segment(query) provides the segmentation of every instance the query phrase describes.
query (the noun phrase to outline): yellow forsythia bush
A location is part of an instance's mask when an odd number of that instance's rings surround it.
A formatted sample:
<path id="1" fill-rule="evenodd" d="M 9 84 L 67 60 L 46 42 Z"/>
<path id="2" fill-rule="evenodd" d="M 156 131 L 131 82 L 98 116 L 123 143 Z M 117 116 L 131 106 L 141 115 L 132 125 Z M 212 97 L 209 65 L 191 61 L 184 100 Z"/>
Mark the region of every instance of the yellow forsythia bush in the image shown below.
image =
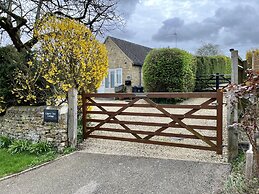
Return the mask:
<path id="1" fill-rule="evenodd" d="M 44 82 L 42 90 L 49 90 L 54 91 L 54 95 L 52 99 L 64 99 L 68 90 L 73 87 L 78 89 L 78 91 L 94 92 L 100 85 L 104 77 L 107 75 L 108 65 L 107 51 L 104 45 L 99 42 L 85 25 L 75 20 L 63 17 L 58 17 L 51 15 L 49 15 L 40 20 L 36 25 L 34 29 L 34 35 L 38 42 L 35 46 L 35 53 L 32 60 L 28 62 L 28 66 L 34 70 L 36 76 L 31 76 L 31 80 L 28 80 L 27 83 L 31 82 L 35 79 L 42 77 Z M 18 72 L 16 78 L 17 82 L 27 82 L 22 78 L 25 76 Z M 35 101 L 37 93 L 29 92 L 28 100 Z M 17 84 L 19 86 L 15 91 L 19 96 L 19 91 L 31 87 Z M 30 79 L 29 75 L 25 78 Z M 21 96 L 25 95 L 20 92 Z M 21 97 L 23 100 L 25 97 Z"/>

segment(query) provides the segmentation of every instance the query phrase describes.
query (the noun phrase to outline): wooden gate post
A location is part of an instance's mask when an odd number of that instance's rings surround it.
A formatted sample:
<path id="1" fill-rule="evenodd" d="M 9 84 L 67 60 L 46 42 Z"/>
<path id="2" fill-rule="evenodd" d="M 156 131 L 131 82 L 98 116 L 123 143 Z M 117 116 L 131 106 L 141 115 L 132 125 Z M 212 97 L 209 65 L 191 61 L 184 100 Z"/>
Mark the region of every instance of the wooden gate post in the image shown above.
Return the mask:
<path id="1" fill-rule="evenodd" d="M 77 143 L 77 96 L 78 92 L 76 88 L 70 88 L 68 92 L 68 137 L 69 145 L 74 148 L 76 147 Z"/>
<path id="2" fill-rule="evenodd" d="M 217 90 L 217 154 L 222 154 L 222 140 L 223 142 L 222 137 L 223 139 L 222 134 L 222 127 L 223 123 L 222 121 L 223 117 L 222 119 L 223 113 L 223 92 L 219 90 Z"/>
<path id="3" fill-rule="evenodd" d="M 86 126 L 87 128 L 86 124 L 87 120 L 86 122 L 87 116 L 87 109 L 88 107 L 86 105 L 86 100 L 85 93 L 83 90 L 82 95 L 82 108 L 83 112 L 82 117 L 83 133 L 82 131 L 83 135 L 83 139 L 86 139 L 87 138 L 86 129 L 87 131 Z"/>
<path id="4" fill-rule="evenodd" d="M 228 139 L 228 160 L 229 162 L 236 158 L 238 154 L 238 136 L 237 125 L 235 125 L 233 126 L 234 123 L 238 123 L 238 107 L 237 103 L 231 104 L 229 97 L 230 98 L 231 98 L 231 94 L 230 94 L 228 99 L 227 100 L 227 119 Z M 238 51 L 233 49 L 230 49 L 231 54 L 232 66 L 231 80 L 232 84 L 238 84 L 238 59 L 239 61 Z"/>

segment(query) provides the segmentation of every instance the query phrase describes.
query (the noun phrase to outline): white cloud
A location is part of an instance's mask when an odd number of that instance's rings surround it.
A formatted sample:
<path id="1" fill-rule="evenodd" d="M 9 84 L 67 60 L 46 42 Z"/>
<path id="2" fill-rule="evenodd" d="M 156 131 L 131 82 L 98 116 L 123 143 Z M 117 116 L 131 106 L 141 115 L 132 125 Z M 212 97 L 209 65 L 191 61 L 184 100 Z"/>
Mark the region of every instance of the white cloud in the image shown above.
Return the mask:
<path id="1" fill-rule="evenodd" d="M 122 3 L 124 2 L 126 7 L 128 7 L 131 1 L 133 5 L 127 20 L 127 25 L 123 33 L 113 32 L 112 35 L 137 43 L 152 47 L 174 47 L 176 43 L 176 37 L 173 33 L 177 32 L 178 47 L 193 52 L 204 42 L 212 42 L 220 45 L 223 51 L 227 54 L 229 54 L 229 48 L 241 49 L 240 50 L 244 57 L 244 53 L 247 48 L 258 47 L 259 41 L 259 27 L 256 22 L 259 20 L 259 4 L 258 0 L 196 0 L 143 0 L 137 1 L 123 0 Z"/>

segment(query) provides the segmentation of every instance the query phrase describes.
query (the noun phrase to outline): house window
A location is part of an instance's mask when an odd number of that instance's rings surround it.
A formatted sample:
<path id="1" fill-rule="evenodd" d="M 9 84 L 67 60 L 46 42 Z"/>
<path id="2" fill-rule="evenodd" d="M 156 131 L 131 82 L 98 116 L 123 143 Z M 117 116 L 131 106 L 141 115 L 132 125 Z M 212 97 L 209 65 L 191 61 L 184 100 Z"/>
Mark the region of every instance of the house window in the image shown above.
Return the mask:
<path id="1" fill-rule="evenodd" d="M 107 77 L 105 79 L 105 88 L 109 88 L 109 75 L 107 75 Z"/>
<path id="2" fill-rule="evenodd" d="M 105 88 L 115 88 L 117 86 L 122 85 L 122 68 L 119 68 L 115 69 L 109 69 L 109 73 L 105 79 L 104 83 L 105 82 L 104 86 L 105 84 Z"/>
<path id="3" fill-rule="evenodd" d="M 115 86 L 115 72 L 116 71 L 112 70 L 110 72 L 110 88 L 114 88 Z"/>
<path id="4" fill-rule="evenodd" d="M 122 85 L 122 68 L 118 68 L 117 70 L 116 68 L 116 84 L 117 86 Z"/>

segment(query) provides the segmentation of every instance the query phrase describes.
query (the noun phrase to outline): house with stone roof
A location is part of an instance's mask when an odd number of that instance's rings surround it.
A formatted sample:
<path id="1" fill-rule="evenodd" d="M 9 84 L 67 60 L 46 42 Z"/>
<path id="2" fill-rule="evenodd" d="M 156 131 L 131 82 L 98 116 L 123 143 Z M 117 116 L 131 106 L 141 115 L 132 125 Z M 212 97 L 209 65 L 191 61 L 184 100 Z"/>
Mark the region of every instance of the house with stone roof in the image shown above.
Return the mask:
<path id="1" fill-rule="evenodd" d="M 125 84 L 125 81 L 131 81 L 131 87 L 138 86 L 143 86 L 142 66 L 144 62 L 146 56 L 152 49 L 148 47 L 137 44 L 116 38 L 114 37 L 108 36 L 104 43 L 106 46 L 108 53 L 109 72 L 107 77 L 103 81 L 101 86 L 98 90 L 99 93 L 111 93 L 115 92 L 115 88 Z"/>

